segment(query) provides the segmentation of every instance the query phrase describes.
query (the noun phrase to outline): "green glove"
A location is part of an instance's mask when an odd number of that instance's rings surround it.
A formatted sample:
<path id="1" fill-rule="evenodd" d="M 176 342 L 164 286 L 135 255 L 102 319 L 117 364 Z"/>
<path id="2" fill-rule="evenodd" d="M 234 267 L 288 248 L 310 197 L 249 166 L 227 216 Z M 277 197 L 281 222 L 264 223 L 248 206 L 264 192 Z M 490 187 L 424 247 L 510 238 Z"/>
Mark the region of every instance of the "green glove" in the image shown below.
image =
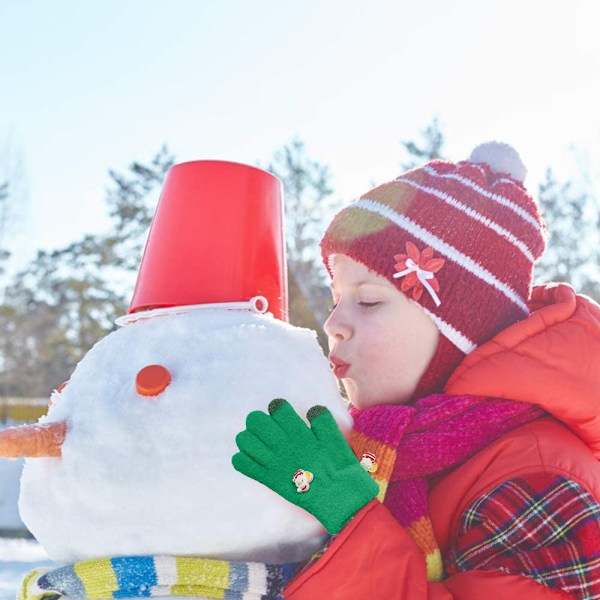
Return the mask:
<path id="1" fill-rule="evenodd" d="M 316 517 L 330 534 L 337 534 L 355 514 L 378 494 L 378 485 L 361 465 L 346 442 L 329 410 L 322 406 L 312 406 L 306 415 L 312 427 L 307 426 L 286 400 L 277 399 L 268 404 L 269 415 L 259 411 L 253 411 L 247 416 L 246 429 L 237 435 L 236 442 L 240 451 L 231 458 L 235 469 L 247 476 L 265 485 L 287 500 L 301 507 Z"/>

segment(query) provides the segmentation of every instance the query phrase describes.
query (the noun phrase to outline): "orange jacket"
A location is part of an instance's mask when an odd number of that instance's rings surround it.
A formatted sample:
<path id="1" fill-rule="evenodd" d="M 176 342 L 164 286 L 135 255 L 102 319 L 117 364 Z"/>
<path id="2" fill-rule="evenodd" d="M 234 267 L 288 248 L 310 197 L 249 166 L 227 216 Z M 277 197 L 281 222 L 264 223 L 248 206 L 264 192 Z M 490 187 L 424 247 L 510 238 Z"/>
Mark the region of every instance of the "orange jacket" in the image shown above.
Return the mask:
<path id="1" fill-rule="evenodd" d="M 445 392 L 449 394 L 471 394 L 530 402 L 544 408 L 551 416 L 538 419 L 508 433 L 494 442 L 432 486 L 429 498 L 430 517 L 443 555 L 452 547 L 461 515 L 475 500 L 496 486 L 517 476 L 541 471 L 560 474 L 578 483 L 600 502 L 600 326 L 600 307 L 585 297 L 579 296 L 566 283 L 534 287 L 528 318 L 508 328 L 466 357 L 447 383 Z M 464 571 L 452 574 L 441 583 L 428 583 L 423 556 L 409 536 L 382 504 L 375 500 L 359 512 L 333 541 L 322 557 L 294 579 L 284 591 L 285 600 L 451 600 L 501 600 L 510 599 L 547 600 L 572 597 L 566 593 L 547 587 L 529 578 L 493 570 Z"/>

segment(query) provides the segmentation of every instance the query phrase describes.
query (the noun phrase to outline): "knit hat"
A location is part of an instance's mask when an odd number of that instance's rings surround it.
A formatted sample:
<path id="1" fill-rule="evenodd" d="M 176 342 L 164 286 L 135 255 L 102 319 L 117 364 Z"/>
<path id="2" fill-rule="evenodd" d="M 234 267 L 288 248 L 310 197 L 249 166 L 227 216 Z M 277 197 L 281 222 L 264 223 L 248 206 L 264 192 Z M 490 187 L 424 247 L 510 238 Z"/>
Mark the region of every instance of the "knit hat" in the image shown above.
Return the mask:
<path id="1" fill-rule="evenodd" d="M 331 276 L 333 255 L 343 254 L 363 264 L 376 273 L 385 277 L 409 298 L 417 302 L 436 324 L 441 334 L 437 350 L 417 389 L 419 395 L 440 391 L 454 369 L 464 356 L 508 326 L 528 315 L 527 301 L 531 292 L 533 265 L 545 249 L 545 225 L 534 201 L 523 185 L 526 170 L 516 150 L 506 143 L 488 142 L 475 148 L 468 160 L 455 163 L 437 160 L 404 173 L 394 180 L 371 190 L 336 215 L 321 241 L 322 257 Z"/>

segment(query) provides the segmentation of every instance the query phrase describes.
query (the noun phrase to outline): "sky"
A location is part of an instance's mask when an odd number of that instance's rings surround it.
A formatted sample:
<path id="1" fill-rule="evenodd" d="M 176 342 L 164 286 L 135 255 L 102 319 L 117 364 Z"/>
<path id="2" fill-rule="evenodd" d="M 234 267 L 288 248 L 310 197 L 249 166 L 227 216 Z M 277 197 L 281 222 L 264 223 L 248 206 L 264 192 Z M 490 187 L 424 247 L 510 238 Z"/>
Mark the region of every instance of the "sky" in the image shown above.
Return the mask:
<path id="1" fill-rule="evenodd" d="M 105 0 L 98 2 L 27 0 L 0 0 L 0 173 L 17 174 L 14 185 L 20 194 L 5 238 L 14 255 L 13 268 L 32 258 L 37 250 L 57 248 L 109 226 L 105 196 L 109 168 L 124 171 L 132 161 L 149 161 L 164 143 L 178 160 L 213 159 L 266 164 L 274 151 L 298 136 L 303 139 L 310 157 L 330 166 L 335 196 L 349 202 L 373 185 L 397 177 L 402 156 L 400 140 L 415 139 L 436 115 L 447 137 L 446 152 L 454 160 L 465 159 L 475 145 L 490 138 L 506 141 L 517 147 L 530 173 L 526 183 L 534 193 L 548 165 L 565 177 L 583 172 L 597 182 L 600 172 L 600 44 L 597 33 L 600 5 L 596 0 L 428 0 L 306 0 L 299 2 L 260 0 Z"/>

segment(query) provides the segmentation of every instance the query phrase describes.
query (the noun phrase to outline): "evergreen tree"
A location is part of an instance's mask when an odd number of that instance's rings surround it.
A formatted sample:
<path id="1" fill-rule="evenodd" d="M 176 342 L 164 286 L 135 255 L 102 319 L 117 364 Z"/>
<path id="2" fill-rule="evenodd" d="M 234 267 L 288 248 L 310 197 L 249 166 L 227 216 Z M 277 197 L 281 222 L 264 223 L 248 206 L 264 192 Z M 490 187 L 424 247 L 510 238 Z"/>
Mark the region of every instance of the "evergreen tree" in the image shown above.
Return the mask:
<path id="1" fill-rule="evenodd" d="M 89 235 L 61 249 L 50 251 L 40 251 L 35 259 L 15 276 L 4 292 L 4 301 L 0 311 L 0 324 L 5 335 L 0 340 L 0 395 L 45 396 L 67 379 L 77 363 L 94 343 L 114 329 L 114 318 L 125 313 L 145 240 L 163 178 L 174 160 L 164 147 L 148 165 L 133 162 L 125 175 L 110 171 L 111 185 L 106 196 L 114 226 L 107 234 L 95 236 Z"/>
<path id="2" fill-rule="evenodd" d="M 114 228 L 107 240 L 115 252 L 113 264 L 135 273 L 138 268 L 148 232 L 158 200 L 164 178 L 168 170 L 174 163 L 174 157 L 169 151 L 167 147 L 163 146 L 148 165 L 136 161 L 132 163 L 125 174 L 110 170 L 111 184 L 107 192 L 107 201 Z"/>
<path id="3" fill-rule="evenodd" d="M 445 138 L 439 118 L 435 117 L 421 132 L 421 141 L 407 140 L 401 140 L 405 156 L 405 160 L 401 162 L 401 166 L 402 170 L 408 170 L 416 167 L 436 159 L 446 159 L 444 155 L 443 148 L 445 142 Z"/>
<path id="4" fill-rule="evenodd" d="M 582 183 L 571 180 L 560 182 L 550 167 L 546 172 L 544 181 L 540 183 L 538 194 L 541 210 L 548 227 L 548 239 L 546 251 L 536 266 L 536 281 L 564 281 L 573 285 L 576 290 L 600 301 L 600 203 Z"/>
<path id="5" fill-rule="evenodd" d="M 307 154 L 304 142 L 297 138 L 277 151 L 266 169 L 281 179 L 284 188 L 289 294 L 290 321 L 294 324 L 315 329 L 318 334 L 320 343 L 326 347 L 326 337 L 322 329 L 322 324 L 326 319 L 330 296 L 326 274 L 321 262 L 318 244 L 326 226 L 340 203 L 332 199 L 331 176 L 328 166 L 309 158 Z"/>

